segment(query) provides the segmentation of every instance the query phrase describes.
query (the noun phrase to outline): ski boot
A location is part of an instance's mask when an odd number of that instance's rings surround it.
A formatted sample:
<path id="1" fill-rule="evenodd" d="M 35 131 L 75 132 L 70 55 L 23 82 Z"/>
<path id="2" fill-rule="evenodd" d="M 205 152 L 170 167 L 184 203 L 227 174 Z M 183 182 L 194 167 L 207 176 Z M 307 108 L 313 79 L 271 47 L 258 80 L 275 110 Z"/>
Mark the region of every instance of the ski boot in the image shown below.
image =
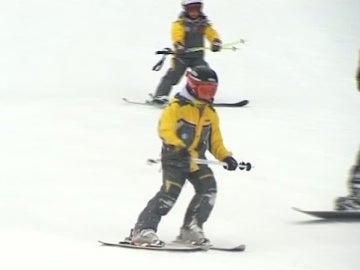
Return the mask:
<path id="1" fill-rule="evenodd" d="M 360 211 L 360 198 L 352 196 L 347 196 L 349 197 L 338 197 L 335 201 L 335 210 L 342 211 Z"/>
<path id="2" fill-rule="evenodd" d="M 205 236 L 203 230 L 198 225 L 194 224 L 193 224 L 189 226 L 185 226 L 180 229 L 180 233 L 175 242 L 187 244 L 194 246 L 202 246 L 210 248 L 211 244 L 209 240 Z"/>
<path id="3" fill-rule="evenodd" d="M 156 233 L 153 229 L 133 229 L 131 232 L 130 236 L 125 239 L 125 241 L 129 241 L 132 244 L 138 246 L 151 246 L 162 247 L 166 244 L 164 242 L 160 240 Z"/>

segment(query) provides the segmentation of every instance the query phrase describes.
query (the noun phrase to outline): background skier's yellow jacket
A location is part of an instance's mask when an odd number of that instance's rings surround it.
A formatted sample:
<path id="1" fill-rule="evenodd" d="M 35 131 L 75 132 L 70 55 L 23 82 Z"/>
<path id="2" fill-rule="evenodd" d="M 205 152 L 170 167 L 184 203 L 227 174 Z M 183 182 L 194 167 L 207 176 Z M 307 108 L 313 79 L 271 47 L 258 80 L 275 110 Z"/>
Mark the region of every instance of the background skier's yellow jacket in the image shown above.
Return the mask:
<path id="1" fill-rule="evenodd" d="M 183 13 L 172 25 L 171 34 L 173 45 L 179 42 L 185 46 L 185 48 L 204 47 L 204 36 L 211 44 L 215 40 L 220 38 L 218 33 L 212 26 L 205 15 L 200 16 L 198 20 L 191 20 L 187 18 Z M 190 53 L 185 56 L 188 58 L 193 57 L 197 57 L 203 55 L 203 51 Z"/>

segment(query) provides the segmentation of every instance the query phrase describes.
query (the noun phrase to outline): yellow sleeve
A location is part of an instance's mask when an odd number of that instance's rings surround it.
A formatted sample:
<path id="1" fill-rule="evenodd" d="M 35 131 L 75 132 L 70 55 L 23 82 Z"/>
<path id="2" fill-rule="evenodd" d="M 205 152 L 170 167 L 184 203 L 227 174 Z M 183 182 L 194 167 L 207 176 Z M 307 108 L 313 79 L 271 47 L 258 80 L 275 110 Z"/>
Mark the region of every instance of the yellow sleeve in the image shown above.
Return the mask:
<path id="1" fill-rule="evenodd" d="M 183 44 L 184 44 L 185 40 L 185 30 L 184 26 L 180 20 L 176 20 L 172 25 L 171 35 L 173 44 L 177 43 L 175 42 L 179 42 Z"/>
<path id="2" fill-rule="evenodd" d="M 212 118 L 212 129 L 210 145 L 211 144 L 210 150 L 214 157 L 219 160 L 222 161 L 228 156 L 232 156 L 231 152 L 227 150 L 223 143 L 223 140 L 221 132 L 219 125 L 219 121 L 217 113 L 214 113 L 213 117 Z"/>
<path id="3" fill-rule="evenodd" d="M 205 36 L 210 43 L 211 43 L 216 39 L 220 39 L 218 32 L 211 26 L 213 25 L 208 25 L 205 29 Z"/>
<path id="4" fill-rule="evenodd" d="M 177 124 L 179 116 L 178 109 L 179 109 L 179 105 L 175 103 L 172 103 L 164 109 L 162 114 L 160 118 L 158 131 L 160 137 L 164 143 L 169 145 L 173 145 L 177 147 L 184 147 L 186 146 L 184 142 L 178 137 L 176 132 L 177 128 Z"/>

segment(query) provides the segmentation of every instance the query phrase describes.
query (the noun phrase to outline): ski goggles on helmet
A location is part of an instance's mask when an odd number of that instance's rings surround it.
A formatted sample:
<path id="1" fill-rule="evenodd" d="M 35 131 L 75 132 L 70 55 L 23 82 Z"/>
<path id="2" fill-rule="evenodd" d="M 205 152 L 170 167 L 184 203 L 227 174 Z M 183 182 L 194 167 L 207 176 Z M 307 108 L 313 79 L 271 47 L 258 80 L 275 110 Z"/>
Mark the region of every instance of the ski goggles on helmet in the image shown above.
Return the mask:
<path id="1" fill-rule="evenodd" d="M 187 77 L 187 82 L 189 86 L 193 92 L 193 95 L 198 99 L 208 102 L 212 102 L 216 93 L 218 85 L 218 83 L 216 82 L 208 82 L 202 81 L 192 76 L 190 72 L 188 72 Z"/>

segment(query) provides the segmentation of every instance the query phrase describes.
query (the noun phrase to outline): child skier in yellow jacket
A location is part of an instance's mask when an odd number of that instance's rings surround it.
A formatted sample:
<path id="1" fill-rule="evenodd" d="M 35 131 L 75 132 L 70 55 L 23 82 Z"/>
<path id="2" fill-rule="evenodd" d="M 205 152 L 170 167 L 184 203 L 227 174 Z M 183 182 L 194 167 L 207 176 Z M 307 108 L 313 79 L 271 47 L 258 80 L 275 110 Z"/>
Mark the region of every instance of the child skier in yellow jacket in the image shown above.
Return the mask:
<path id="1" fill-rule="evenodd" d="M 201 0 L 183 0 L 182 5 L 184 10 L 176 21 L 172 25 L 171 36 L 175 51 L 171 66 L 161 80 L 150 103 L 158 104 L 159 105 L 166 104 L 169 100 L 168 96 L 171 90 L 172 86 L 177 84 L 180 80 L 188 67 L 192 68 L 196 66 L 208 66 L 208 63 L 204 59 L 204 50 L 193 51 L 191 52 L 188 50 L 192 48 L 204 47 L 204 37 L 211 43 L 211 49 L 214 53 L 220 51 L 222 43 L 217 32 L 210 23 L 206 15 L 202 12 L 203 4 Z"/>
<path id="2" fill-rule="evenodd" d="M 209 151 L 215 158 L 226 163 L 226 169 L 235 171 L 238 167 L 238 163 L 229 150 L 224 146 L 219 124 L 219 119 L 217 113 L 211 105 L 217 89 L 218 80 L 215 72 L 207 66 L 200 66 L 192 69 L 187 75 L 187 81 L 186 85 L 163 111 L 159 124 L 159 135 L 163 142 L 161 159 L 163 172 L 162 183 L 160 190 L 149 202 L 140 214 L 129 238 L 130 242 L 135 245 L 162 245 L 163 243 L 156 234 L 157 228 L 162 216 L 166 215 L 174 205 L 187 179 L 194 186 L 195 192 L 186 212 L 178 240 L 193 244 L 206 244 L 210 241 L 204 237 L 203 226 L 212 211 L 216 199 L 217 189 L 215 177 L 208 165 L 200 165 L 193 162 L 193 158 L 205 158 L 205 152 Z"/>

